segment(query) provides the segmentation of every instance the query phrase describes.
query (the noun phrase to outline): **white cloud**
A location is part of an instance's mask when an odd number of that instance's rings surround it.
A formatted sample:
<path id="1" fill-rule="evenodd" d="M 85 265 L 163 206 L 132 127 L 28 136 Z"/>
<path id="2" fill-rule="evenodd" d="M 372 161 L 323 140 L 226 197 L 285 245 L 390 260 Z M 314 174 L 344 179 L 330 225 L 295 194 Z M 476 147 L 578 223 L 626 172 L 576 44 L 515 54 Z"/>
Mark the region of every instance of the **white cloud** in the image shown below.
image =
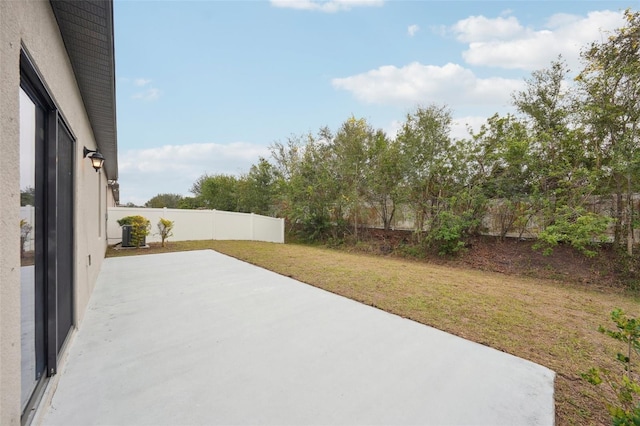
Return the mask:
<path id="1" fill-rule="evenodd" d="M 137 86 L 143 86 L 147 85 L 152 82 L 151 81 L 150 79 L 139 78 L 134 80 L 134 84 Z"/>
<path id="2" fill-rule="evenodd" d="M 456 64 L 450 63 L 443 66 L 425 65 L 415 62 L 400 68 L 393 66 L 385 66 L 360 74 L 348 77 L 332 79 L 332 83 L 335 88 L 349 91 L 357 98 L 367 103 L 388 104 L 394 104 L 406 106 L 412 106 L 418 103 L 437 103 L 456 106 L 461 105 L 503 105 L 510 102 L 510 94 L 514 91 L 522 88 L 523 81 L 496 77 L 483 79 L 476 77 L 472 71 Z"/>
<path id="3" fill-rule="evenodd" d="M 302 10 L 319 11 L 329 13 L 334 13 L 340 11 L 347 11 L 355 7 L 375 7 L 382 6 L 384 2 L 383 0 L 330 0 L 326 1 L 316 0 L 270 0 L 271 5 L 275 7 Z"/>
<path id="4" fill-rule="evenodd" d="M 132 95 L 132 99 L 147 101 L 153 101 L 158 100 L 162 93 L 159 89 L 151 87 L 146 90 L 142 92 L 138 92 Z"/>
<path id="5" fill-rule="evenodd" d="M 521 26 L 517 19 L 511 16 L 505 18 L 501 17 L 490 19 L 483 16 L 473 16 L 459 21 L 451 27 L 451 31 L 456 34 L 456 38 L 462 42 L 478 42 L 496 40 L 508 40 L 514 37 L 520 36 L 527 31 Z"/>
<path id="6" fill-rule="evenodd" d="M 449 29 L 458 40 L 468 44 L 468 49 L 463 52 L 463 57 L 468 64 L 516 69 L 533 70 L 547 67 L 560 53 L 572 69 L 578 66 L 580 51 L 594 41 L 602 40 L 605 33 L 620 27 L 624 24 L 622 12 L 606 11 L 593 11 L 584 16 L 565 14 L 557 14 L 550 17 L 543 28 L 535 29 L 522 26 L 515 17 L 487 18 L 483 16 L 475 16 L 460 21 Z"/>
<path id="7" fill-rule="evenodd" d="M 389 138 L 395 139 L 397 135 L 402 128 L 404 122 L 400 120 L 393 120 L 390 124 L 382 129 Z"/>
<path id="8" fill-rule="evenodd" d="M 248 172 L 251 165 L 257 163 L 260 156 L 267 158 L 270 154 L 268 148 L 258 145 L 240 142 L 225 144 L 209 143 L 178 145 L 167 145 L 155 148 L 145 149 L 134 149 L 121 151 L 119 155 L 119 178 L 122 204 L 130 202 L 140 205 L 159 193 L 176 193 L 191 197 L 189 190 L 197 178 L 206 173 L 211 174 L 222 173 L 236 175 Z"/>
<path id="9" fill-rule="evenodd" d="M 474 116 L 466 116 L 464 117 L 454 117 L 452 121 L 451 132 L 451 137 L 455 139 L 467 139 L 471 137 L 469 130 L 473 133 L 477 133 L 482 125 L 486 123 L 488 117 Z"/>
<path id="10" fill-rule="evenodd" d="M 418 25 L 414 24 L 412 25 L 410 25 L 407 30 L 409 36 L 412 37 L 418 32 L 420 28 Z"/>

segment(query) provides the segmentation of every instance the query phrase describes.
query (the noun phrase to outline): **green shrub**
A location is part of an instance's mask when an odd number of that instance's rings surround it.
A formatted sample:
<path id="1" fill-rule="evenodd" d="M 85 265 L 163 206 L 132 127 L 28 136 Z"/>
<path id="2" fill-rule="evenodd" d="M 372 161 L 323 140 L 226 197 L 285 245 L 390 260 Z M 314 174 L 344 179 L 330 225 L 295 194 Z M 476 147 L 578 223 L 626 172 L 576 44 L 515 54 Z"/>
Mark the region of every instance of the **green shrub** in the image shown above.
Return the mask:
<path id="1" fill-rule="evenodd" d="M 541 232 L 538 237 L 538 241 L 534 246 L 535 249 L 543 249 L 543 254 L 550 255 L 555 247 L 560 243 L 568 243 L 584 255 L 588 257 L 594 257 L 598 253 L 593 249 L 606 239 L 606 231 L 612 219 L 608 217 L 587 211 L 583 208 L 573 209 L 567 206 L 563 206 L 558 212 L 554 223 Z"/>
<path id="2" fill-rule="evenodd" d="M 607 404 L 607 408 L 612 418 L 613 426 L 640 426 L 640 384 L 638 380 L 637 372 L 633 372 L 633 366 L 638 363 L 632 361 L 633 352 L 640 356 L 640 318 L 629 317 L 623 310 L 618 308 L 611 312 L 611 318 L 616 326 L 617 330 L 610 330 L 600 326 L 598 331 L 624 343 L 624 352 L 617 353 L 616 360 L 622 364 L 623 372 L 620 377 L 614 377 L 613 373 L 605 369 L 591 368 L 587 373 L 583 373 L 582 377 L 593 385 L 599 385 L 604 382 L 610 386 L 616 395 L 617 401 Z"/>
<path id="3" fill-rule="evenodd" d="M 165 247 L 165 241 L 171 236 L 173 236 L 172 230 L 174 226 L 174 222 L 164 218 L 160 218 L 159 222 L 157 224 L 158 229 L 161 237 L 162 243 L 162 247 Z"/>
<path id="4" fill-rule="evenodd" d="M 142 216 L 138 215 L 132 216 L 127 216 L 117 220 L 118 224 L 121 226 L 129 225 L 132 226 L 132 234 L 131 232 L 133 246 L 138 247 L 142 246 L 145 241 L 145 237 L 149 234 L 151 226 L 149 220 Z"/>
<path id="5" fill-rule="evenodd" d="M 21 244 L 21 253 L 23 256 L 26 250 L 25 245 L 28 240 L 29 235 L 32 231 L 33 230 L 33 226 L 23 219 L 21 219 L 20 222 L 20 232 L 21 238 L 20 236 Z"/>
<path id="6" fill-rule="evenodd" d="M 449 255 L 454 255 L 464 250 L 466 246 L 466 239 L 469 235 L 469 230 L 475 226 L 475 222 L 464 215 L 458 215 L 449 211 L 440 211 L 437 215 L 432 224 L 427 237 L 427 243 L 436 250 L 440 256 Z"/>

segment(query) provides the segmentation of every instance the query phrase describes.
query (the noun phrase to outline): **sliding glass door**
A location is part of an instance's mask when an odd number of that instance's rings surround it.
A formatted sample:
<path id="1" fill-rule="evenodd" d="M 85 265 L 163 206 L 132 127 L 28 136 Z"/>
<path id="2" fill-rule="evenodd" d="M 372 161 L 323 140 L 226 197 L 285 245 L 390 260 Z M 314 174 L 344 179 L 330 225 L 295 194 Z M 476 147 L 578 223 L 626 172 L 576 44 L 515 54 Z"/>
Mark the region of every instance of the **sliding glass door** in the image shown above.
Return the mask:
<path id="1" fill-rule="evenodd" d="M 75 141 L 74 137 L 28 56 L 23 52 L 21 56 L 20 117 L 20 179 L 21 201 L 20 206 L 21 260 L 21 399 L 24 422 L 32 412 L 46 377 L 56 373 L 59 355 L 74 324 L 73 307 L 75 251 L 74 223 L 75 163 Z"/>
<path id="2" fill-rule="evenodd" d="M 45 299 L 44 276 L 45 269 L 43 248 L 41 235 L 44 221 L 44 204 L 43 177 L 42 173 L 45 129 L 44 110 L 35 104 L 21 88 L 20 93 L 20 197 L 21 271 L 21 403 L 24 410 L 39 381 L 46 374 L 45 319 L 46 304 Z"/>

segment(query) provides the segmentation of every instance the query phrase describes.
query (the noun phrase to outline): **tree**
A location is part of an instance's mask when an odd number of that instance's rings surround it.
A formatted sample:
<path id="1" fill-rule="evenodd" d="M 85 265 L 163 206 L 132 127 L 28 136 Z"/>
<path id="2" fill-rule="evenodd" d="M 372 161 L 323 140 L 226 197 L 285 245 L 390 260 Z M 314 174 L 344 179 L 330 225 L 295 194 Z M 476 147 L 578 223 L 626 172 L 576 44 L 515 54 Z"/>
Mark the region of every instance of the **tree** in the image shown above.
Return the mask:
<path id="1" fill-rule="evenodd" d="M 174 222 L 164 218 L 160 218 L 157 226 L 159 233 L 161 237 L 161 246 L 165 248 L 165 242 L 169 237 L 173 235 L 172 231 L 174 226 Z"/>
<path id="2" fill-rule="evenodd" d="M 183 197 L 179 202 L 177 208 L 182 209 L 196 209 L 205 208 L 205 207 L 204 203 L 200 197 Z"/>
<path id="3" fill-rule="evenodd" d="M 335 185 L 340 186 L 351 216 L 353 220 L 354 237 L 358 240 L 358 233 L 359 217 L 361 213 L 361 203 L 365 187 L 365 179 L 367 166 L 368 148 L 374 144 L 374 132 L 364 118 L 356 119 L 353 115 L 342 124 L 333 141 L 332 148 L 335 154 L 336 179 Z"/>
<path id="4" fill-rule="evenodd" d="M 442 205 L 444 193 L 447 189 L 447 182 L 451 178 L 452 155 L 453 144 L 449 136 L 451 121 L 451 114 L 447 107 L 432 105 L 426 108 L 418 107 L 415 112 L 407 115 L 406 120 L 397 136 L 397 140 L 399 144 L 407 188 L 407 200 L 412 206 L 416 214 L 416 222 L 415 229 L 419 236 L 423 232 L 428 221 L 436 217 Z"/>
<path id="5" fill-rule="evenodd" d="M 249 173 L 241 177 L 238 181 L 238 188 L 240 211 L 266 215 L 271 214 L 273 210 L 276 175 L 274 166 L 265 159 L 260 157 L 258 163 L 251 166 Z"/>
<path id="6" fill-rule="evenodd" d="M 627 254 L 632 255 L 634 242 L 633 234 L 635 214 L 631 194 L 639 188 L 640 170 L 640 13 L 627 10 L 625 14 L 626 26 L 615 31 L 604 41 L 592 43 L 582 54 L 585 67 L 576 79 L 581 89 L 582 101 L 582 116 L 592 158 L 599 175 L 602 193 L 612 192 L 616 194 L 615 211 L 616 224 L 615 241 L 620 245 L 623 240 L 623 233 L 626 233 Z"/>
<path id="7" fill-rule="evenodd" d="M 238 181 L 236 177 L 229 175 L 222 174 L 208 175 L 205 174 L 198 179 L 192 187 L 191 191 L 198 199 L 202 201 L 203 206 L 209 209 L 214 209 L 233 212 L 238 211 L 239 206 L 238 202 L 237 185 Z"/>
<path id="8" fill-rule="evenodd" d="M 294 227 L 299 230 L 303 238 L 311 240 L 319 240 L 330 236 L 333 228 L 333 237 L 337 238 L 344 221 L 344 211 L 345 197 L 342 196 L 341 187 L 337 178 L 335 155 L 332 145 L 333 136 L 327 128 L 320 129 L 317 139 L 311 134 L 290 137 L 286 144 L 276 142 L 270 147 L 275 162 L 277 191 L 280 195 L 280 210 Z"/>
<path id="9" fill-rule="evenodd" d="M 533 215 L 539 211 L 540 206 L 538 195 L 534 190 L 533 170 L 530 165 L 531 150 L 530 138 L 525 124 L 513 115 L 500 116 L 496 113 L 482 125 L 478 133 L 473 134 L 467 150 L 469 155 L 468 168 L 472 185 L 489 201 L 492 213 L 499 225 L 501 239 L 519 225 L 521 236 L 527 223 Z"/>
<path id="10" fill-rule="evenodd" d="M 577 114 L 577 101 L 574 94 L 565 83 L 569 70 L 561 57 L 548 68 L 532 72 L 532 78 L 526 80 L 526 89 L 512 96 L 514 103 L 522 115 L 529 132 L 529 149 L 527 161 L 531 176 L 532 192 L 544 199 L 545 225 L 554 225 L 557 219 L 556 212 L 563 211 L 563 221 L 569 217 L 578 217 L 582 215 L 572 213 L 566 216 L 567 208 L 576 212 L 583 211 L 595 189 L 593 169 L 586 155 L 588 148 L 582 127 Z"/>
<path id="11" fill-rule="evenodd" d="M 364 198 L 375 210 L 382 222 L 385 230 L 389 230 L 395 215 L 397 206 L 402 202 L 405 195 L 404 190 L 404 173 L 402 167 L 400 144 L 395 140 L 391 140 L 383 131 L 378 130 L 367 148 L 367 169 L 365 173 L 366 185 L 364 189 Z"/>
<path id="12" fill-rule="evenodd" d="M 150 208 L 179 208 L 180 203 L 183 199 L 182 195 L 176 194 L 166 193 L 162 193 L 164 194 L 159 194 L 153 197 L 145 203 L 145 207 Z"/>

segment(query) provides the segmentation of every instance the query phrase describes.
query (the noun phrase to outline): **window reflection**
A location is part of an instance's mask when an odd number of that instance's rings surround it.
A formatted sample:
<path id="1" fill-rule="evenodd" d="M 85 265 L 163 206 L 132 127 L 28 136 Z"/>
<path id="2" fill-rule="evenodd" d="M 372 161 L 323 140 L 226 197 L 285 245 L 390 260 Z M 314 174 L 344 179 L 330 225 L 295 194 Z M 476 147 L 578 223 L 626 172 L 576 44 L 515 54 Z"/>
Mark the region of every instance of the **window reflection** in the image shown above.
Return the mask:
<path id="1" fill-rule="evenodd" d="M 37 383 L 35 316 L 35 211 L 36 207 L 35 190 L 35 152 L 36 130 L 36 106 L 21 88 L 20 93 L 20 228 L 21 276 L 21 402 L 23 411 Z"/>

